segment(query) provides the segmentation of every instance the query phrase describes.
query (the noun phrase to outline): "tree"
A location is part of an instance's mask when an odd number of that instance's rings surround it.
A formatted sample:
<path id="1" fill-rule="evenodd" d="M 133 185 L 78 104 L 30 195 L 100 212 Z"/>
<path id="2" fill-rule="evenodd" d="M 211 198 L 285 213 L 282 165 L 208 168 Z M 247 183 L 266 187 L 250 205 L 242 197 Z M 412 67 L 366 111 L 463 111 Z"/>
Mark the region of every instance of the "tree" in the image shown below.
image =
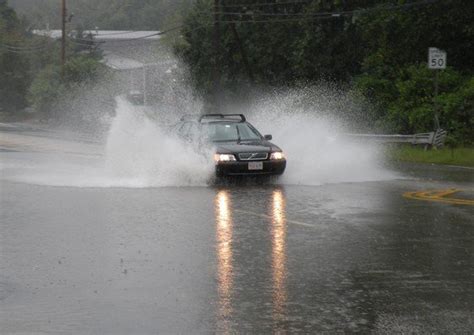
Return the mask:
<path id="1" fill-rule="evenodd" d="M 321 80 L 331 81 L 342 87 L 350 85 L 373 103 L 374 125 L 387 131 L 398 131 L 406 133 L 415 131 L 429 131 L 433 130 L 432 74 L 425 69 L 428 47 L 437 47 L 447 51 L 449 64 L 452 68 L 443 75 L 443 80 L 455 78 L 456 84 L 445 85 L 442 92 L 447 94 L 446 99 L 453 102 L 442 105 L 451 108 L 449 113 L 444 113 L 443 126 L 458 134 L 465 134 L 466 117 L 470 103 L 458 101 L 457 91 L 472 79 L 474 71 L 474 22 L 471 14 L 474 10 L 474 2 L 462 0 L 448 0 L 421 4 L 415 1 L 361 0 L 348 1 L 332 0 L 310 0 L 298 3 L 269 1 L 264 5 L 248 0 L 221 0 L 220 16 L 221 49 L 216 51 L 213 45 L 213 0 L 197 0 L 184 17 L 183 39 L 175 47 L 175 51 L 189 66 L 195 88 L 205 96 L 212 92 L 213 68 L 217 63 L 222 74 L 222 88 L 232 93 L 249 83 L 249 67 L 255 83 L 271 87 L 296 86 L 302 82 L 310 85 Z M 468 98 L 468 92 L 463 97 Z"/>
<path id="2" fill-rule="evenodd" d="M 34 79 L 29 90 L 29 101 L 34 108 L 45 116 L 52 117 L 58 119 L 63 115 L 57 114 L 61 111 L 67 110 L 67 107 L 61 108 L 71 99 L 71 95 L 74 95 L 83 88 L 94 84 L 106 71 L 103 65 L 97 59 L 84 55 L 77 55 L 70 58 L 65 65 L 63 79 L 61 76 L 61 68 L 57 65 L 51 64 L 42 69 Z"/>
<path id="3" fill-rule="evenodd" d="M 168 18 L 178 11 L 190 5 L 193 0 L 109 0 L 105 1 L 89 0 L 69 0 L 67 4 L 69 13 L 74 13 L 73 24 L 82 25 L 84 29 L 88 29 L 117 30 L 156 30 L 166 28 L 166 23 Z M 52 29 L 59 29 L 61 24 L 59 0 L 11 0 L 12 4 L 21 15 L 25 15 L 30 23 L 38 29 L 44 29 L 48 27 Z"/>
<path id="4" fill-rule="evenodd" d="M 25 95 L 29 85 L 30 78 L 28 69 L 28 60 L 26 51 L 16 46 L 22 44 L 24 38 L 21 25 L 13 9 L 7 6 L 6 0 L 0 0 L 0 72 L 1 76 L 0 85 L 0 110 L 10 111 L 22 108 L 26 106 L 26 102 Z"/>
<path id="5" fill-rule="evenodd" d="M 426 68 L 428 47 L 436 47 L 447 51 L 449 68 L 440 72 L 440 96 L 437 101 L 441 107 L 441 127 L 448 129 L 457 142 L 472 143 L 473 138 L 466 130 L 473 126 L 472 117 L 474 110 L 468 88 L 474 74 L 474 25 L 470 14 L 474 9 L 474 3 L 457 0 L 448 0 L 423 7 L 416 10 L 392 12 L 384 10 L 361 17 L 358 21 L 358 28 L 365 51 L 360 74 L 356 74 L 354 81 L 355 87 L 373 102 L 377 126 L 383 129 L 405 133 L 430 131 L 434 129 L 433 92 L 433 83 L 434 73 Z"/>

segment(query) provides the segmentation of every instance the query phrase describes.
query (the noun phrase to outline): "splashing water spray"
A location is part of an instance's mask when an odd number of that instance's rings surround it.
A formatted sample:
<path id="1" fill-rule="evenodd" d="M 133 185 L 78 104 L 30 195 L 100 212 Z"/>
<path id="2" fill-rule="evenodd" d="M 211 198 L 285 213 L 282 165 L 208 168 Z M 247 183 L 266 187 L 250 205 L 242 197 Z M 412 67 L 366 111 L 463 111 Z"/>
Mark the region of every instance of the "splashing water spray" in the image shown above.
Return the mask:
<path id="1" fill-rule="evenodd" d="M 133 105 L 121 96 L 116 101 L 116 112 L 111 121 L 103 146 L 103 154 L 98 156 L 77 156 L 62 154 L 31 160 L 12 160 L 2 164 L 0 178 L 43 185 L 87 187 L 154 187 L 177 186 L 206 186 L 212 180 L 214 169 L 211 149 L 196 148 L 178 137 L 169 128 L 170 119 L 179 119 L 177 110 L 165 105 L 158 108 L 151 117 L 144 107 Z M 392 179 L 398 177 L 383 167 L 383 154 L 379 147 L 365 143 L 357 143 L 342 135 L 349 131 L 333 115 L 337 110 L 345 108 L 350 101 L 321 91 L 306 89 L 267 95 L 250 104 L 243 113 L 263 134 L 272 134 L 275 143 L 284 150 L 288 162 L 285 174 L 273 182 L 280 184 L 318 185 L 330 183 L 370 181 Z M 182 100 L 174 100 L 175 107 L 179 105 L 180 112 L 187 110 L 199 114 L 202 108 L 188 95 L 179 95 Z M 303 102 L 311 95 L 310 104 Z M 335 101 L 336 105 L 321 102 Z"/>

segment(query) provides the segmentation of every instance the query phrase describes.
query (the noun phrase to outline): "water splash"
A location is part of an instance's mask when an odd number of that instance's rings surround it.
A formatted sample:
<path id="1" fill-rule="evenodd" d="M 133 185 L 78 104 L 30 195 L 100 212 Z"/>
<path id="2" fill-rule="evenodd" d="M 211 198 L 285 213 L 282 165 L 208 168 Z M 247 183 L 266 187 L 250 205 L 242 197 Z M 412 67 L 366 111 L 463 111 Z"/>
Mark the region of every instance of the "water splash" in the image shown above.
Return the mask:
<path id="1" fill-rule="evenodd" d="M 110 129 L 106 147 L 105 173 L 114 180 L 119 180 L 122 185 L 138 185 L 143 187 L 152 186 L 190 186 L 205 185 L 212 175 L 213 167 L 212 154 L 205 151 L 201 153 L 197 151 L 195 147 L 166 131 L 148 118 L 141 108 L 130 104 L 124 98 L 117 98 L 117 114 Z"/>
<path id="2" fill-rule="evenodd" d="M 198 148 L 180 139 L 164 125 L 164 120 L 169 119 L 169 109 L 158 111 L 152 119 L 143 107 L 131 105 L 125 98 L 117 98 L 116 114 L 111 123 L 102 156 L 93 157 L 58 154 L 23 155 L 21 160 L 3 161 L 1 178 L 11 180 L 44 185 L 84 187 L 153 187 L 176 186 L 207 186 L 213 175 L 212 149 Z M 323 106 L 317 104 L 318 99 L 313 99 L 309 105 L 303 95 L 295 91 L 290 94 L 275 94 L 259 100 L 249 108 L 248 118 L 263 134 L 272 133 L 275 143 L 283 149 L 288 159 L 287 169 L 284 175 L 274 182 L 282 184 L 317 185 L 331 183 L 371 181 L 393 179 L 398 177 L 383 167 L 383 151 L 376 146 L 366 143 L 357 143 L 342 135 L 350 130 L 332 115 L 338 110 L 330 102 L 326 94 Z M 60 149 L 67 151 L 61 144 L 57 144 Z M 340 101 L 334 98 L 340 105 Z"/>
<path id="3" fill-rule="evenodd" d="M 63 153 L 20 154 L 22 159 L 13 159 L 3 162 L 1 178 L 16 181 L 41 185 L 83 187 L 128 187 L 133 188 L 179 186 L 206 186 L 212 177 L 213 169 L 212 153 L 204 149 L 197 151 L 195 147 L 167 131 L 167 126 L 151 120 L 143 107 L 131 105 L 126 99 L 119 97 L 117 101 L 116 115 L 113 119 L 106 139 L 104 154 L 98 157 L 89 154 L 87 147 L 81 155 L 64 154 L 67 150 L 63 143 L 57 142 Z"/>
<path id="4" fill-rule="evenodd" d="M 374 144 L 357 142 L 343 135 L 351 131 L 344 124 L 337 114 L 339 108 L 346 108 L 340 112 L 345 113 L 349 107 L 340 102 L 350 103 L 346 95 L 341 97 L 341 93 L 332 93 L 324 92 L 323 99 L 318 99 L 318 92 L 313 92 L 312 100 L 308 102 L 303 95 L 293 91 L 288 93 L 268 96 L 258 102 L 250 108 L 251 112 L 249 119 L 263 133 L 273 135 L 273 141 L 283 149 L 287 157 L 287 169 L 279 182 L 285 184 L 317 185 L 331 183 L 372 181 L 392 179 L 398 177 L 392 172 L 387 170 L 384 166 L 384 156 L 382 148 Z"/>

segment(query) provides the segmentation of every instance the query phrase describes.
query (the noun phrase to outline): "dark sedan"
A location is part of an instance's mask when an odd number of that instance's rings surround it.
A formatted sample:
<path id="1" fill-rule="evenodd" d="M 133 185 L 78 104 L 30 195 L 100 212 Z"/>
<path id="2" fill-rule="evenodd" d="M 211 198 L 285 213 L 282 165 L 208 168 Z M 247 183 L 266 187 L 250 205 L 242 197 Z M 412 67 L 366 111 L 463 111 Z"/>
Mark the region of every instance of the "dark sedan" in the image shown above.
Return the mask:
<path id="1" fill-rule="evenodd" d="M 286 159 L 281 149 L 270 141 L 273 137 L 269 135 L 262 136 L 251 124 L 247 122 L 245 116 L 241 114 L 206 114 L 198 118 L 183 118 L 176 128 L 177 132 L 182 136 L 193 141 L 195 143 L 204 140 L 211 143 L 215 149 L 214 159 L 215 163 L 215 171 L 217 176 L 239 176 L 280 175 L 284 172 L 286 165 Z M 200 138 L 197 142 L 195 138 Z"/>

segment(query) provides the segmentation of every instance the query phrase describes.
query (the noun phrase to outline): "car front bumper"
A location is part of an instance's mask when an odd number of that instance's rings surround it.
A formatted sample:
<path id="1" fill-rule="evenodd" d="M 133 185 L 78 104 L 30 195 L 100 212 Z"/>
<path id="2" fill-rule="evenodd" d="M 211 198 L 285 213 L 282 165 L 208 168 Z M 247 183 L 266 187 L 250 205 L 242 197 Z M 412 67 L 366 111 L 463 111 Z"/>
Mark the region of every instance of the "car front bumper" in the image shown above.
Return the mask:
<path id="1" fill-rule="evenodd" d="M 215 172 L 216 170 L 216 176 L 253 176 L 276 175 L 281 175 L 285 171 L 286 165 L 286 160 L 265 160 L 267 161 L 262 161 L 263 165 L 263 169 L 259 170 L 249 170 L 248 166 L 250 162 L 246 161 L 242 161 L 220 162 L 216 165 Z"/>

